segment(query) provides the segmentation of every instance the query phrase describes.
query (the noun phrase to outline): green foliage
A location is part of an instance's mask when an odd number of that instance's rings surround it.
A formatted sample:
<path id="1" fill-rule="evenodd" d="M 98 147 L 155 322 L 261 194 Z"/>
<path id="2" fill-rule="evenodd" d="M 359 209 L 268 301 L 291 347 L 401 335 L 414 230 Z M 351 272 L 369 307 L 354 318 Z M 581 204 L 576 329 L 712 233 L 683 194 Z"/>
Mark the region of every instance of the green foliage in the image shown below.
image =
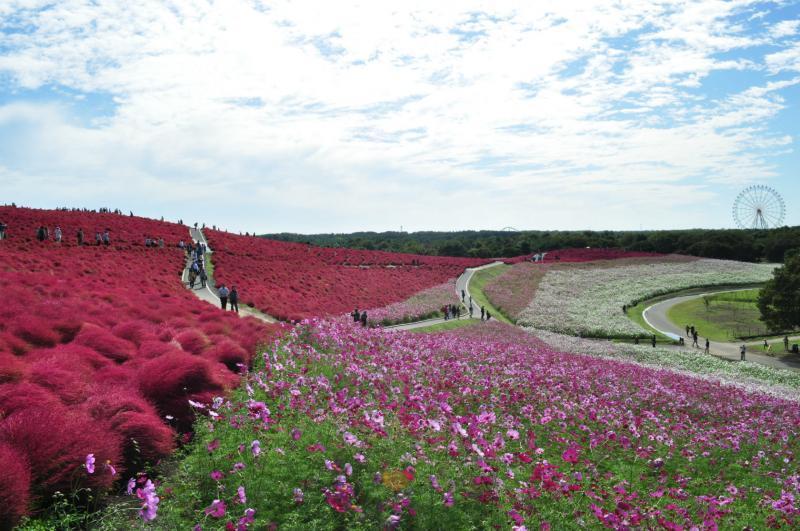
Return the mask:
<path id="1" fill-rule="evenodd" d="M 800 227 L 785 227 L 769 230 L 710 230 L 704 229 L 657 231 L 514 231 L 404 232 L 360 232 L 349 234 L 322 234 L 306 235 L 289 233 L 269 234 L 264 237 L 285 241 L 299 242 L 328 247 L 341 247 L 446 256 L 495 257 L 508 257 L 571 247 L 610 247 L 636 251 L 689 254 L 702 257 L 754 261 L 781 262 L 787 250 L 800 249 Z"/>
<path id="2" fill-rule="evenodd" d="M 800 327 L 800 254 L 796 253 L 787 256 L 784 266 L 776 269 L 773 278 L 766 283 L 758 299 L 758 305 L 763 321 L 773 330 L 788 330 Z"/>

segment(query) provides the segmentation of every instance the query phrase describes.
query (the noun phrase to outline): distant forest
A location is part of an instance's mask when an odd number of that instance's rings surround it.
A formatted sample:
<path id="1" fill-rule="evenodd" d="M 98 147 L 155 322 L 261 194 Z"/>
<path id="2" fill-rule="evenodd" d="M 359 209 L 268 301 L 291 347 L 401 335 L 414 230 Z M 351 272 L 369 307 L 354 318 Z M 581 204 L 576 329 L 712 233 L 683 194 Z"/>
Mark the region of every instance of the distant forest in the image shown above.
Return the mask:
<path id="1" fill-rule="evenodd" d="M 430 232 L 361 232 L 346 234 L 317 234 L 309 235 L 286 233 L 262 235 L 267 238 L 285 241 L 307 243 L 319 246 L 388 251 L 432 255 L 470 257 L 510 257 L 563 248 L 590 247 L 622 248 L 628 250 L 686 254 L 703 257 L 749 261 L 782 262 L 786 251 L 800 249 L 800 227 L 784 227 L 770 230 L 712 230 L 706 229 L 650 231 L 490 231 Z"/>

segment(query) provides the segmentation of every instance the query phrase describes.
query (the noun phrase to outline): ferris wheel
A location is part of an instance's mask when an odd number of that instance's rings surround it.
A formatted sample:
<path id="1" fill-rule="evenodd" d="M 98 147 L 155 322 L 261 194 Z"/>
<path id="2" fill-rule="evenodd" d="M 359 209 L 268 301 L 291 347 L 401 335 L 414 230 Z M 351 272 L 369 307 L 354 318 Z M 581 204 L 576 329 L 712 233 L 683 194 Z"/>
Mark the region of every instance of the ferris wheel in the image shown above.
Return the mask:
<path id="1" fill-rule="evenodd" d="M 767 229 L 782 226 L 785 214 L 785 204 L 779 193 L 769 186 L 763 185 L 753 185 L 742 190 L 736 198 L 733 207 L 733 218 L 739 228 L 746 229 Z"/>

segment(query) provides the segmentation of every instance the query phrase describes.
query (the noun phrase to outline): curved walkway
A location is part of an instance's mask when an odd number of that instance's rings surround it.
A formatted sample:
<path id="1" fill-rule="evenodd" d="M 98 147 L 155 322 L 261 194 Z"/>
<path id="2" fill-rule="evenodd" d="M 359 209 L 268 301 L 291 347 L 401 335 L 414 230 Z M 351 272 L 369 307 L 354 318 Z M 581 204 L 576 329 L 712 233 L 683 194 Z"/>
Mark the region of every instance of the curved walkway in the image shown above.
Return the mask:
<path id="1" fill-rule="evenodd" d="M 186 264 L 182 276 L 182 280 L 186 288 L 190 290 L 196 297 L 221 309 L 221 302 L 216 289 L 213 278 L 209 277 L 205 287 L 201 287 L 199 281 L 196 283 L 195 288 L 190 288 L 188 280 L 190 266 L 192 262 L 191 257 L 187 257 Z M 268 323 L 278 323 L 277 319 L 253 308 L 240 304 L 239 311 L 240 315 L 253 317 Z M 190 232 L 193 242 L 205 244 L 207 253 L 213 252 L 209 246 L 201 230 L 191 227 Z"/>
<path id="2" fill-rule="evenodd" d="M 471 300 L 471 295 L 469 289 L 469 283 L 476 271 L 493 267 L 503 264 L 503 262 L 498 261 L 473 268 L 468 268 L 457 278 L 455 286 L 455 292 L 458 299 L 461 300 L 462 289 L 465 294 L 464 301 L 460 304 L 466 311 L 465 318 L 470 320 L 469 313 L 469 304 Z M 443 318 L 437 318 L 419 321 L 384 327 L 388 330 L 408 330 L 426 327 L 448 322 Z M 472 319 L 480 319 L 480 307 L 476 304 L 474 309 L 476 310 L 473 315 Z"/>
<path id="3" fill-rule="evenodd" d="M 647 324 L 659 332 L 676 340 L 683 336 L 687 345 L 684 348 L 690 349 L 691 339 L 685 337 L 685 330 L 671 322 L 666 314 L 675 305 L 711 294 L 740 291 L 751 288 L 738 289 L 710 290 L 705 293 L 682 296 L 664 300 L 647 307 L 643 313 L 643 317 Z M 747 346 L 746 360 L 776 368 L 791 369 L 800 369 L 800 359 L 788 359 L 781 357 L 770 356 L 761 351 L 762 341 L 744 342 Z M 710 341 L 710 353 L 718 357 L 733 360 L 740 360 L 740 347 L 742 343 Z M 705 338 L 698 336 L 698 343 L 704 346 Z M 799 337 L 792 337 L 796 341 Z"/>

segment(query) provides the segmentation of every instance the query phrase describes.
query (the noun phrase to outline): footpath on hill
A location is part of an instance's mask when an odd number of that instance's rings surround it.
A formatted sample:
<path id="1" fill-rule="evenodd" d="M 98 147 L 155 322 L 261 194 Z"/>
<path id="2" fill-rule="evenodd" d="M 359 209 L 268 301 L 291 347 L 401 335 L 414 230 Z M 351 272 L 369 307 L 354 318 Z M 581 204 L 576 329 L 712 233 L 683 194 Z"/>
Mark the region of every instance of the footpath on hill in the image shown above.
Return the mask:
<path id="1" fill-rule="evenodd" d="M 182 280 L 186 288 L 190 290 L 194 295 L 200 299 L 221 308 L 221 303 L 213 277 L 209 277 L 204 288 L 197 280 L 195 287 L 191 288 L 188 281 L 189 271 L 192 261 L 192 257 L 187 257 L 186 265 L 182 276 Z M 253 317 L 268 323 L 278 323 L 277 319 L 256 309 L 240 304 L 239 309 L 239 314 Z M 190 228 L 190 235 L 194 243 L 201 243 L 205 245 L 206 250 L 206 254 L 214 254 L 201 230 L 196 228 Z"/>
<path id="2" fill-rule="evenodd" d="M 777 356 L 771 356 L 760 350 L 764 341 L 756 341 L 736 343 L 711 341 L 709 350 L 712 355 L 729 360 L 740 360 L 740 344 L 746 344 L 746 359 L 769 367 L 785 369 L 800 369 L 800 362 L 795 360 Z M 678 304 L 714 293 L 723 293 L 737 290 L 711 290 L 706 293 L 681 296 L 661 301 L 646 308 L 643 314 L 645 321 L 653 328 L 663 334 L 676 339 L 685 335 L 685 330 L 674 324 L 668 317 L 668 310 Z M 701 351 L 704 347 L 705 338 L 699 336 L 698 341 Z M 687 346 L 681 347 L 690 351 L 693 347 L 688 346 L 689 341 L 687 338 Z M 796 336 L 790 338 L 791 341 L 797 341 L 800 337 Z"/>
<path id="3" fill-rule="evenodd" d="M 469 312 L 469 305 L 472 298 L 469 289 L 469 284 L 475 272 L 481 270 L 501 265 L 503 262 L 499 261 L 473 268 L 468 268 L 456 279 L 455 291 L 457 296 L 461 301 L 462 289 L 465 295 L 461 304 L 465 312 L 464 314 L 466 319 L 470 319 Z M 427 327 L 447 322 L 444 318 L 436 318 L 385 327 L 390 330 L 408 330 Z M 480 319 L 480 306 L 474 303 L 473 319 Z"/>

